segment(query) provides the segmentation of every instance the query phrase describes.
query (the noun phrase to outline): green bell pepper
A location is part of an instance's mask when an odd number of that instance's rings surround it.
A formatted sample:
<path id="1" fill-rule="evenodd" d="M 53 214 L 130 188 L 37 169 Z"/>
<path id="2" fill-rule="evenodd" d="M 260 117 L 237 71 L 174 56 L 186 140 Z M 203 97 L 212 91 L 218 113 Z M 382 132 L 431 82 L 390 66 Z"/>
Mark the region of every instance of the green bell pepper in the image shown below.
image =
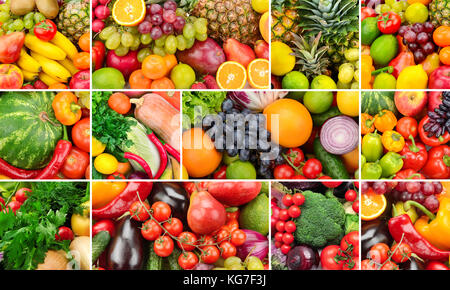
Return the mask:
<path id="1" fill-rule="evenodd" d="M 382 170 L 382 177 L 386 177 L 384 178 L 390 177 L 394 175 L 399 171 L 400 171 L 403 166 L 403 156 L 397 153 L 393 152 L 388 152 L 381 158 L 380 163 Z"/>
<path id="2" fill-rule="evenodd" d="M 361 176 L 362 179 L 380 179 L 380 178 L 382 174 L 382 169 L 378 162 L 368 162 L 362 167 Z"/>
<path id="3" fill-rule="evenodd" d="M 383 146 L 381 140 L 381 136 L 376 132 L 372 133 L 370 133 L 365 135 L 362 140 L 362 153 L 365 157 L 368 163 L 369 162 L 374 162 L 378 160 L 379 160 L 382 155 L 383 151 Z"/>

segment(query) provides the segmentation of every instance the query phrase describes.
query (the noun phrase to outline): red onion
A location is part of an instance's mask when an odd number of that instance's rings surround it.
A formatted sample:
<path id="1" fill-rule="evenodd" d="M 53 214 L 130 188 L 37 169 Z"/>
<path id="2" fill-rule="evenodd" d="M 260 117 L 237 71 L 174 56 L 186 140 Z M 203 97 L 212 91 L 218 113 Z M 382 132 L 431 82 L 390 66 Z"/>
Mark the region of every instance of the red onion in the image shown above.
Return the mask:
<path id="1" fill-rule="evenodd" d="M 215 266 L 211 264 L 199 263 L 195 265 L 192 269 L 193 270 L 212 270 L 214 267 Z"/>
<path id="2" fill-rule="evenodd" d="M 266 107 L 275 101 L 287 95 L 287 92 L 258 91 L 245 91 L 247 92 L 241 91 L 232 91 L 228 93 L 228 97 L 240 108 L 247 108 L 252 111 L 259 112 L 263 111 L 265 107 Z"/>
<path id="3" fill-rule="evenodd" d="M 347 116 L 339 116 L 328 119 L 324 124 L 321 129 L 320 134 L 320 141 L 325 150 L 331 154 L 340 155 L 348 153 L 354 150 L 358 145 L 359 139 L 359 128 L 357 123 L 351 118 Z"/>
<path id="4" fill-rule="evenodd" d="M 251 256 L 255 256 L 262 260 L 267 257 L 269 250 L 269 243 L 267 237 L 262 235 L 258 232 L 252 230 L 242 229 L 246 235 L 246 239 L 245 243 L 237 248 L 237 252 L 236 256 L 237 256 L 243 260 L 245 260 L 250 253 Z"/>

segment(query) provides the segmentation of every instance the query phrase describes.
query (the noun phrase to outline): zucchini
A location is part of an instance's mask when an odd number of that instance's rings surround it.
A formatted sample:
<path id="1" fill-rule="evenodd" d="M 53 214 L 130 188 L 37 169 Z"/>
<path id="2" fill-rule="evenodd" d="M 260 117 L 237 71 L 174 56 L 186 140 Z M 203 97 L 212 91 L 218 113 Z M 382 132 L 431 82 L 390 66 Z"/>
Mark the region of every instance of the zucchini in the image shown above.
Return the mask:
<path id="1" fill-rule="evenodd" d="M 111 239 L 111 238 L 108 231 L 101 231 L 93 237 L 92 242 L 92 261 L 95 262 L 98 258 L 105 250 L 109 243 Z"/>
<path id="2" fill-rule="evenodd" d="M 314 149 L 314 153 L 317 159 L 321 162 L 324 173 L 334 179 L 348 179 L 350 178 L 348 173 L 343 162 L 342 161 L 339 156 L 330 153 L 325 150 L 320 142 L 320 138 L 316 138 L 313 145 Z"/>
<path id="3" fill-rule="evenodd" d="M 149 253 L 147 262 L 146 267 L 147 270 L 161 270 L 162 268 L 162 266 L 163 258 L 157 255 L 155 252 L 153 247 L 154 243 L 150 243 L 149 248 Z"/>
<path id="4" fill-rule="evenodd" d="M 322 126 L 325 122 L 327 120 L 330 118 L 338 116 L 343 114 L 339 111 L 339 110 L 337 106 L 334 106 L 330 108 L 330 109 L 323 113 L 319 114 L 313 114 L 311 115 L 313 122 L 314 126 L 318 127 Z"/>
<path id="5" fill-rule="evenodd" d="M 169 270 L 182 270 L 178 263 L 178 259 L 181 254 L 181 252 L 178 248 L 174 248 L 174 249 L 171 255 L 166 258 L 169 268 Z"/>

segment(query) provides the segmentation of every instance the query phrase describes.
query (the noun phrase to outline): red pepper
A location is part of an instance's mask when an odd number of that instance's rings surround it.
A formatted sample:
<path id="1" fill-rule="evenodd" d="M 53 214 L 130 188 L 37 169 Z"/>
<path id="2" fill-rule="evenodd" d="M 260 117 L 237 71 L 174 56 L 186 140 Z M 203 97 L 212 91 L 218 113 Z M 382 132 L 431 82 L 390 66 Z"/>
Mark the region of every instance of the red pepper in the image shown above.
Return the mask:
<path id="1" fill-rule="evenodd" d="M 375 10 L 369 7 L 362 7 L 361 10 L 361 20 L 362 22 L 365 18 L 370 17 L 375 17 L 376 15 L 376 14 Z"/>
<path id="2" fill-rule="evenodd" d="M 447 145 L 442 145 L 435 147 L 431 148 L 428 153 L 428 160 L 422 170 L 422 171 L 427 178 L 436 179 L 448 179 L 450 176 L 450 147 Z"/>
<path id="3" fill-rule="evenodd" d="M 93 46 L 92 49 L 92 61 L 96 70 L 100 69 L 103 65 L 104 60 L 106 51 L 104 44 L 100 41 L 95 41 Z"/>
<path id="4" fill-rule="evenodd" d="M 28 170 L 17 168 L 11 165 L 2 159 L 0 157 L 0 174 L 1 174 L 13 179 L 32 179 L 36 177 L 41 171 L 42 170 Z"/>
<path id="5" fill-rule="evenodd" d="M 425 176 L 412 169 L 405 169 L 396 173 L 395 177 L 392 179 L 425 179 Z"/>
<path id="6" fill-rule="evenodd" d="M 170 155 L 172 155 L 179 163 L 180 161 L 180 153 L 169 144 L 167 143 L 163 145 L 164 147 Z"/>
<path id="7" fill-rule="evenodd" d="M 395 58 L 390 61 L 389 66 L 393 66 L 394 70 L 393 69 L 392 75 L 396 78 L 398 78 L 398 76 L 403 69 L 409 66 L 415 65 L 413 52 L 407 51 L 403 51 L 405 52 L 400 52 Z"/>
<path id="8" fill-rule="evenodd" d="M 222 166 L 214 173 L 213 178 L 216 179 L 226 179 L 226 171 L 227 167 L 228 166 L 224 165 Z"/>
<path id="9" fill-rule="evenodd" d="M 92 215 L 93 219 L 106 219 L 115 218 L 119 217 L 129 210 L 132 203 L 139 200 L 144 201 L 149 195 L 151 191 L 153 184 L 152 182 L 141 182 L 133 181 L 129 182 L 126 188 L 108 204 L 100 208 L 92 210 Z"/>
<path id="10" fill-rule="evenodd" d="M 418 129 L 420 138 L 424 144 L 429 145 L 427 146 L 433 147 L 441 145 L 450 142 L 450 133 L 448 132 L 444 132 L 446 133 L 438 138 L 437 138 L 433 135 L 429 137 L 428 135 L 429 133 L 424 130 L 424 126 L 429 120 L 429 116 L 426 116 L 420 121 Z"/>
<path id="11" fill-rule="evenodd" d="M 155 174 L 154 179 L 158 179 L 163 173 L 166 168 L 167 164 L 167 160 L 168 158 L 167 153 L 164 148 L 162 144 L 159 139 L 155 136 L 153 132 L 147 135 L 151 142 L 156 146 L 160 156 L 161 162 L 160 166 L 157 173 Z"/>
<path id="12" fill-rule="evenodd" d="M 425 270 L 450 270 L 450 268 L 445 265 L 444 263 L 437 261 L 431 261 L 426 265 Z"/>
<path id="13" fill-rule="evenodd" d="M 34 179 L 53 179 L 55 175 L 59 172 L 70 152 L 72 148 L 72 143 L 68 139 L 66 126 L 64 126 L 64 136 L 62 140 L 59 140 L 55 148 L 52 159 L 49 163 Z"/>
<path id="14" fill-rule="evenodd" d="M 450 256 L 450 251 L 443 251 L 437 248 L 432 245 L 417 232 L 408 214 L 403 214 L 390 219 L 388 223 L 389 231 L 393 239 L 398 243 L 401 241 L 407 244 L 411 247 L 412 252 L 419 256 L 420 258 L 428 260 L 448 260 Z"/>
<path id="15" fill-rule="evenodd" d="M 183 184 L 183 188 L 186 190 L 189 195 L 190 195 L 195 192 L 198 191 L 196 184 L 193 182 L 184 182 Z"/>
<path id="16" fill-rule="evenodd" d="M 415 143 L 414 137 L 410 136 L 410 141 L 406 141 L 405 145 L 399 154 L 405 157 L 403 160 L 403 165 L 402 169 L 412 169 L 418 171 L 426 164 L 428 156 L 427 150 L 425 146 L 421 143 Z"/>
<path id="17" fill-rule="evenodd" d="M 149 179 L 153 179 L 153 175 L 150 167 L 146 161 L 141 157 L 135 154 L 129 152 L 125 152 L 124 154 L 124 158 L 133 160 L 137 162 L 143 168 L 147 175 Z"/>

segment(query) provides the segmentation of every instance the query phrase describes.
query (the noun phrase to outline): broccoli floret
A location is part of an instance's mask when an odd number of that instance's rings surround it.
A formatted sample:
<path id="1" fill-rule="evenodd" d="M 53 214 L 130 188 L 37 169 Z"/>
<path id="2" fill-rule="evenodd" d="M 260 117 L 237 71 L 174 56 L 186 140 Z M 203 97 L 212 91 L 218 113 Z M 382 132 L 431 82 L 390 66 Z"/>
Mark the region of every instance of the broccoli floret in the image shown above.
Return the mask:
<path id="1" fill-rule="evenodd" d="M 301 215 L 295 221 L 296 224 L 295 239 L 299 244 L 306 244 L 313 247 L 319 248 L 329 244 L 338 244 L 344 235 L 345 211 L 341 203 L 335 198 L 328 198 L 321 194 L 310 191 L 304 191 L 305 202 L 301 207 Z"/>

